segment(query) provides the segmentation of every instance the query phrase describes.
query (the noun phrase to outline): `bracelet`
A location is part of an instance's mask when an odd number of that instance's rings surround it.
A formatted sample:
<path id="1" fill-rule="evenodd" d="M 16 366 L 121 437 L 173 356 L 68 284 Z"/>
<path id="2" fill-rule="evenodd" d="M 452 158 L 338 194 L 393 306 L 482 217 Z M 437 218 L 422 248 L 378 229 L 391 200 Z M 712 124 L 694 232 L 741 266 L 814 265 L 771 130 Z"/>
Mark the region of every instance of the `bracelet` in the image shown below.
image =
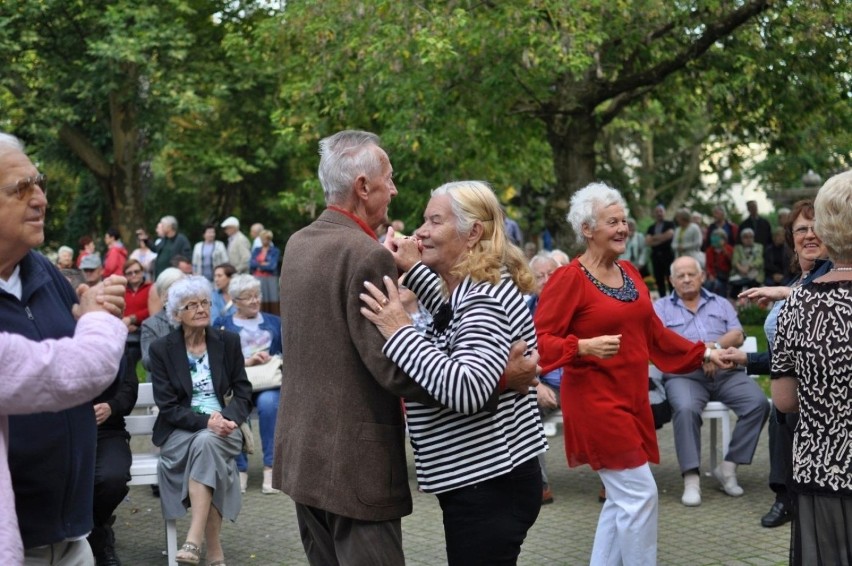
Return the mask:
<path id="1" fill-rule="evenodd" d="M 711 358 L 711 354 L 712 350 L 708 347 L 705 351 L 704 356 L 704 363 L 706 363 L 710 362 Z"/>

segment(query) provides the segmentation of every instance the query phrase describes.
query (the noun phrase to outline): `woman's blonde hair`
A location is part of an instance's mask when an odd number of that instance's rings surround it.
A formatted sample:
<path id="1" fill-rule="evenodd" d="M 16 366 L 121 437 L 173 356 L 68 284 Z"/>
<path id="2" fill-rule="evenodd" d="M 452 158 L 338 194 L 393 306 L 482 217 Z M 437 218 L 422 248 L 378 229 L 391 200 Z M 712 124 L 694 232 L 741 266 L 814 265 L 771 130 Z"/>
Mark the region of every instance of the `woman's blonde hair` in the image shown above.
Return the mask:
<path id="1" fill-rule="evenodd" d="M 449 197 L 451 209 L 456 219 L 456 231 L 463 236 L 468 235 L 477 221 L 482 225 L 482 235 L 478 241 L 452 270 L 453 275 L 463 278 L 469 274 L 473 280 L 497 284 L 500 279 L 501 267 L 505 267 L 517 287 L 524 293 L 534 292 L 535 281 L 522 251 L 508 240 L 505 230 L 504 215 L 498 200 L 488 184 L 481 181 L 457 181 L 444 184 L 432 191 L 432 197 L 444 195 Z"/>

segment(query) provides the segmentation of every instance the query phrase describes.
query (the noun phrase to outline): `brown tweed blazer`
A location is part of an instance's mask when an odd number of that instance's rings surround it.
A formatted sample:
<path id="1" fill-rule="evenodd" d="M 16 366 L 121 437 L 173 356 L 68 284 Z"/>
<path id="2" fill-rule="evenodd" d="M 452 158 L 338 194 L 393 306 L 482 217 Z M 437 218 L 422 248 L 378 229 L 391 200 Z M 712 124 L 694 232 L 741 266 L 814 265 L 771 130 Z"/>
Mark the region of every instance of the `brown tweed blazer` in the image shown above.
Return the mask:
<path id="1" fill-rule="evenodd" d="M 273 485 L 300 503 L 359 520 L 385 521 L 412 513 L 405 453 L 404 422 L 400 396 L 433 405 L 435 401 L 382 353 L 383 339 L 373 324 L 361 315 L 359 296 L 367 279 L 383 290 L 382 275 L 397 276 L 392 255 L 348 217 L 334 210 L 325 210 L 315 222 L 293 235 L 286 244 L 281 271 L 281 312 L 284 359 L 282 391 L 276 427 Z"/>

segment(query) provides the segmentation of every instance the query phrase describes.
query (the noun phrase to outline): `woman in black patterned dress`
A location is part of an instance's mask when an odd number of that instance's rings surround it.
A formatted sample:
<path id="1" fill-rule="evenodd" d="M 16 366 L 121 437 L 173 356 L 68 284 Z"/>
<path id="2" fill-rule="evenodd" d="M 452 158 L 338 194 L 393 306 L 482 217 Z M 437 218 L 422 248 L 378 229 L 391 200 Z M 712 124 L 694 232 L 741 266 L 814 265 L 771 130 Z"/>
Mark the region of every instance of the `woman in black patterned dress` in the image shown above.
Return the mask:
<path id="1" fill-rule="evenodd" d="M 852 561 L 852 342 L 852 204 L 852 170 L 829 178 L 820 190 L 814 202 L 815 216 L 814 230 L 822 240 L 834 265 L 828 273 L 795 290 L 780 313 L 772 363 L 772 399 L 779 411 L 800 413 L 793 448 L 793 486 L 797 493 L 789 562 L 796 565 L 849 565 Z"/>

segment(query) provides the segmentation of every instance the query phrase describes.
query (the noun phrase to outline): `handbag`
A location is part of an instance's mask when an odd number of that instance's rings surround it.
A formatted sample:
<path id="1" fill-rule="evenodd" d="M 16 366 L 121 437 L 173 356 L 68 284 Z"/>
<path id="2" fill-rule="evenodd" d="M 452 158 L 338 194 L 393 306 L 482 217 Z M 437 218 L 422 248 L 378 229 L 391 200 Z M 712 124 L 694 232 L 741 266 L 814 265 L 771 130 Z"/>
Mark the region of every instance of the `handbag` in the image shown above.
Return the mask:
<path id="1" fill-rule="evenodd" d="M 248 419 L 240 424 L 239 429 L 242 434 L 242 452 L 249 454 L 253 454 L 255 450 L 255 439 Z M 230 389 L 224 398 L 226 407 L 233 398 L 233 391 Z"/>
<path id="2" fill-rule="evenodd" d="M 282 383 L 282 357 L 276 354 L 263 364 L 253 366 L 249 366 L 245 368 L 248 379 L 251 382 L 253 391 L 256 392 L 280 387 Z"/>

